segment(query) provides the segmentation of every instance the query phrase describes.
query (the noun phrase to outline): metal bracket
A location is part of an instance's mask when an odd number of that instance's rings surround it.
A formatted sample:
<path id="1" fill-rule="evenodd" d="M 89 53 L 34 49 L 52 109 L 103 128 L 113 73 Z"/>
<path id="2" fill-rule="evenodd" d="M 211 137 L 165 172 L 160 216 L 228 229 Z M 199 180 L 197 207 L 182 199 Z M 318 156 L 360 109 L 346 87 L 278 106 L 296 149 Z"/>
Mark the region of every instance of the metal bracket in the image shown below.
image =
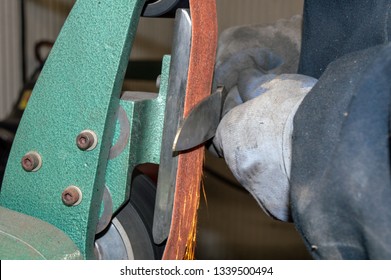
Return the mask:
<path id="1" fill-rule="evenodd" d="M 106 184 L 112 194 L 113 208 L 114 212 L 118 210 L 129 197 L 130 191 L 130 182 L 133 171 L 136 166 L 143 163 L 152 163 L 159 164 L 162 144 L 162 137 L 166 106 L 168 91 L 168 83 L 170 64 L 170 55 L 163 58 L 162 70 L 159 94 L 139 92 L 126 92 L 122 94 L 120 105 L 117 115 L 117 122 L 116 129 L 112 146 L 110 150 L 106 174 Z"/>

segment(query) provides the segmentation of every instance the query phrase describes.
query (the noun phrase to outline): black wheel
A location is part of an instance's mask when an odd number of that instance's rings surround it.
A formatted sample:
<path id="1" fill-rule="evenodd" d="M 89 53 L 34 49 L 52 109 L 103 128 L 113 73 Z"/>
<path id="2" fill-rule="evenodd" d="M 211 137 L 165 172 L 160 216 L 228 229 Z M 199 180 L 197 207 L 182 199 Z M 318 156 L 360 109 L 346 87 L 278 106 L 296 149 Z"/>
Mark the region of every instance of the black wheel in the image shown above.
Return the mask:
<path id="1" fill-rule="evenodd" d="M 146 5 L 142 14 L 142 16 L 147 17 L 175 17 L 175 13 L 176 9 L 181 8 L 189 8 L 189 0 L 149 0 L 151 1 L 147 1 Z"/>
<path id="2" fill-rule="evenodd" d="M 96 254 L 99 259 L 123 259 L 148 260 L 161 259 L 166 244 L 155 244 L 152 235 L 152 228 L 156 191 L 156 184 L 150 178 L 145 175 L 135 171 L 136 173 L 133 178 L 131 192 L 131 199 L 118 213 L 114 218 L 109 228 L 100 236 L 96 239 Z"/>

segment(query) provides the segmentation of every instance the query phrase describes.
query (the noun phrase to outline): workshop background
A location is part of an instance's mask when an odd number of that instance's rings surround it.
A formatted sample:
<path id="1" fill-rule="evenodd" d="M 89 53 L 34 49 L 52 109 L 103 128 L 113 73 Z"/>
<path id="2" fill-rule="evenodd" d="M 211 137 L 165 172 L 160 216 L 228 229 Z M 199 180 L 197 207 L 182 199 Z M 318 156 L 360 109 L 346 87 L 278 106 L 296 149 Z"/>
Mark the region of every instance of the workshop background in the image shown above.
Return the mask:
<path id="1" fill-rule="evenodd" d="M 235 180 L 222 159 L 218 159 L 208 154 L 206 160 L 204 176 L 204 187 L 206 198 L 202 197 L 199 214 L 198 237 L 196 259 L 310 259 L 300 238 L 293 225 L 275 221 L 265 215 L 253 199 Z M 8 116 L 18 98 L 23 85 L 39 65 L 34 52 L 35 44 L 40 41 L 54 41 L 75 1 L 71 0 L 0 0 L 0 120 Z M 294 15 L 302 13 L 303 0 L 217 0 L 219 32 L 231 26 L 249 24 L 271 24 L 282 18 L 288 19 Z M 136 62 L 159 62 L 164 54 L 170 53 L 171 45 L 173 20 L 142 18 L 130 60 Z M 154 81 L 148 77 L 144 78 L 137 75 L 124 83 L 124 90 L 134 90 L 157 91 Z"/>

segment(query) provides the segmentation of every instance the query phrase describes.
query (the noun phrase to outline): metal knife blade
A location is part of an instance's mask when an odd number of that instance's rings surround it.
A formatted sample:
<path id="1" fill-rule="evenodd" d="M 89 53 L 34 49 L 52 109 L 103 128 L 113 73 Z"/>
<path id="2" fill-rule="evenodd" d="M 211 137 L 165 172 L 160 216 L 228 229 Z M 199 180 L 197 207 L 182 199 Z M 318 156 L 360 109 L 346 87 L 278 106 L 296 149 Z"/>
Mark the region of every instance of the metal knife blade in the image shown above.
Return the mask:
<path id="1" fill-rule="evenodd" d="M 177 132 L 173 145 L 173 151 L 176 152 L 188 150 L 200 145 L 214 137 L 218 126 L 222 117 L 222 113 L 225 99 L 226 99 L 227 93 L 224 87 L 218 87 L 216 91 L 197 105 L 183 122 Z"/>

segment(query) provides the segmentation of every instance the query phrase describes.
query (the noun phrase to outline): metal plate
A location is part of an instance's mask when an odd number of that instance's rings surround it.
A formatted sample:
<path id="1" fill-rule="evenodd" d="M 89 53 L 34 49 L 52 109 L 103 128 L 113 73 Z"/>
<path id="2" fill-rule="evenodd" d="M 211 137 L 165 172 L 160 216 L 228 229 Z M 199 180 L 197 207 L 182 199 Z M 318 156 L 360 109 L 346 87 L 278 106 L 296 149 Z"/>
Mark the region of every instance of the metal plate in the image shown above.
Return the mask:
<path id="1" fill-rule="evenodd" d="M 167 103 L 165 114 L 165 118 L 161 151 L 157 193 L 153 229 L 153 235 L 156 243 L 160 243 L 167 239 L 170 229 L 172 212 L 176 181 L 176 174 L 178 163 L 178 159 L 172 151 L 173 142 L 178 128 L 183 117 L 183 112 L 187 81 L 188 77 L 188 69 L 190 56 L 191 36 L 192 26 L 189 11 L 185 10 L 178 10 L 175 22 L 173 46 L 169 77 Z"/>

